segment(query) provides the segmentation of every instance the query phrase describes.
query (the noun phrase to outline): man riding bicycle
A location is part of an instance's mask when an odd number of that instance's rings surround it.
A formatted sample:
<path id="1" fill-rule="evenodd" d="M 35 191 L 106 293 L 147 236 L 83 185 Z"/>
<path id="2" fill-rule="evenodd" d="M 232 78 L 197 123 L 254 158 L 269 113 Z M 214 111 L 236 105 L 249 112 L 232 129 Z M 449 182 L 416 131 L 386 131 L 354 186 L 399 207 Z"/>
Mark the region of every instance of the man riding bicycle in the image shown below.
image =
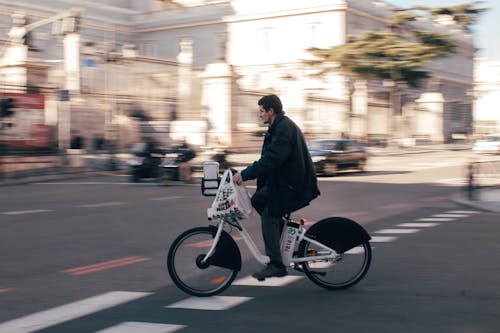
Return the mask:
<path id="1" fill-rule="evenodd" d="M 282 261 L 280 247 L 280 237 L 283 226 L 283 216 L 306 206 L 320 194 L 317 183 L 315 171 L 302 131 L 283 111 L 281 100 L 275 95 L 268 95 L 261 98 L 258 102 L 260 119 L 269 126 L 263 144 L 260 159 L 232 177 L 236 185 L 248 180 L 257 179 L 257 190 L 251 200 L 253 206 L 260 215 L 262 223 L 262 233 L 264 241 L 266 254 L 270 259 L 270 263 L 262 270 L 255 272 L 252 276 L 259 280 L 263 280 L 268 277 L 281 277 L 287 275 L 287 270 Z"/>

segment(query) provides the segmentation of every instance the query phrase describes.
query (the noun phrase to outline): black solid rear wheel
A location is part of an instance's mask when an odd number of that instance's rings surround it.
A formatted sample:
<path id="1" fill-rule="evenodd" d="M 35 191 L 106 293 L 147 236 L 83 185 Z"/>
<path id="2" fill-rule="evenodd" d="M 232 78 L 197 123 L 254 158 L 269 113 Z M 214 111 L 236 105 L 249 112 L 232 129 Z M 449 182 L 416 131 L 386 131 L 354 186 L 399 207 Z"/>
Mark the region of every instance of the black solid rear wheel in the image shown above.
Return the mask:
<path id="1" fill-rule="evenodd" d="M 172 244 L 169 250 L 167 258 L 167 266 L 169 274 L 175 285 L 185 292 L 191 295 L 201 297 L 212 296 L 220 293 L 230 286 L 234 280 L 238 272 L 237 270 L 211 265 L 210 260 L 203 262 L 202 260 L 212 244 L 214 236 L 214 232 L 207 227 L 198 227 L 186 231 L 177 237 Z"/>
<path id="2" fill-rule="evenodd" d="M 337 289 L 346 289 L 356 284 L 365 276 L 369 269 L 371 263 L 372 253 L 370 243 L 366 240 L 357 246 L 345 252 L 340 254 L 334 259 L 311 261 L 301 263 L 304 272 L 309 279 L 316 284 L 324 288 L 332 290 Z M 309 242 L 304 240 L 299 247 L 299 257 L 327 255 L 330 253 Z"/>

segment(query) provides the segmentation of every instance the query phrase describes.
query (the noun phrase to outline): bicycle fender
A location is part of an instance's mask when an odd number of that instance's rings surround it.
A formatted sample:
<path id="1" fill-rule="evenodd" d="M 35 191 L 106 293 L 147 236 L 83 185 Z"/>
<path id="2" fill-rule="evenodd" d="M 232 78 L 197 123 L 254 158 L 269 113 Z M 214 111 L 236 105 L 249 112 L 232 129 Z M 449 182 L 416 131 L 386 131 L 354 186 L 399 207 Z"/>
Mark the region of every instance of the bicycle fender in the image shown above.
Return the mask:
<path id="1" fill-rule="evenodd" d="M 210 258 L 210 264 L 216 266 L 236 270 L 241 270 L 241 254 L 239 248 L 234 240 L 227 232 L 223 230 L 218 243 L 213 254 Z M 215 237 L 217 231 L 217 227 L 209 224 L 209 229 L 213 236 Z"/>
<path id="2" fill-rule="evenodd" d="M 343 217 L 330 217 L 318 221 L 307 230 L 306 235 L 307 236 L 334 249 L 337 253 L 343 253 L 362 243 L 371 239 L 371 237 L 365 229 L 361 225 L 354 221 Z"/>

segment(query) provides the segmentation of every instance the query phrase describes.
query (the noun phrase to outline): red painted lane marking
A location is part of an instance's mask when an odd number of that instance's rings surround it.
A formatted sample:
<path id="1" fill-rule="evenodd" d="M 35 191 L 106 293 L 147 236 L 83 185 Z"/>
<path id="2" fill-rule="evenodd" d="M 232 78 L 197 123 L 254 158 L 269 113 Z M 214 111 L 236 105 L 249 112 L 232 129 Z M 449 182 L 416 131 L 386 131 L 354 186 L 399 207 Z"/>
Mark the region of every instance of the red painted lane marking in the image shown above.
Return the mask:
<path id="1" fill-rule="evenodd" d="M 107 261 L 95 264 L 84 266 L 74 268 L 65 270 L 62 272 L 72 275 L 79 275 L 88 274 L 94 272 L 108 269 L 127 265 L 144 261 L 151 260 L 151 258 L 140 257 L 132 256 L 134 257 L 129 257 Z"/>
<path id="2" fill-rule="evenodd" d="M 7 292 L 12 290 L 12 288 L 0 288 L 0 293 L 2 293 Z"/>

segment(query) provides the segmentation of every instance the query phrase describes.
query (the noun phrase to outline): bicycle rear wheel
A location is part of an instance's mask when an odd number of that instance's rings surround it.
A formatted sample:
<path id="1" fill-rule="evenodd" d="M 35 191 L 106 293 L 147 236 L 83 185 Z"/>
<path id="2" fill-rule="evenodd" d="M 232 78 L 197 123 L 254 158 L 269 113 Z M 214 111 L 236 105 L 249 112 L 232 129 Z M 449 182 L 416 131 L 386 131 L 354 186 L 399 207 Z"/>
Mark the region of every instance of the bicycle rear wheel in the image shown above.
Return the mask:
<path id="1" fill-rule="evenodd" d="M 172 244 L 169 250 L 167 258 L 167 265 L 169 274 L 175 285 L 188 294 L 200 297 L 212 296 L 218 294 L 230 286 L 236 276 L 238 271 L 235 269 L 211 265 L 209 257 L 207 262 L 203 264 L 202 260 L 212 244 L 215 233 L 207 227 L 198 227 L 186 231 L 177 237 Z"/>
<path id="2" fill-rule="evenodd" d="M 370 243 L 367 239 L 360 244 L 340 254 L 337 258 L 325 260 L 311 261 L 301 263 L 303 271 L 310 280 L 321 287 L 332 290 L 335 289 L 345 289 L 350 287 L 359 282 L 366 274 L 370 267 L 372 254 Z M 299 257 L 327 255 L 331 253 L 305 240 L 299 245 Z"/>

